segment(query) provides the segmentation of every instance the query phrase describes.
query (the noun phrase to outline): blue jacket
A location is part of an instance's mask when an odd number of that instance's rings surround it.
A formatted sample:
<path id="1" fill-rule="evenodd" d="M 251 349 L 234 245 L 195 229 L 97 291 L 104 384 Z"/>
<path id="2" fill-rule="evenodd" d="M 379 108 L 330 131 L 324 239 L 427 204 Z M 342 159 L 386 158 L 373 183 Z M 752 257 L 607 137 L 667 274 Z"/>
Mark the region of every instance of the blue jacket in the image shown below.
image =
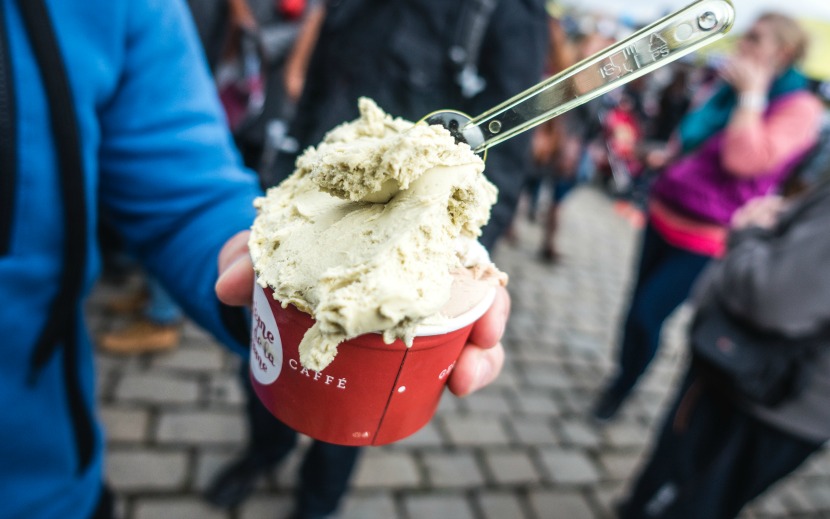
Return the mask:
<path id="1" fill-rule="evenodd" d="M 106 210 L 131 247 L 198 323 L 227 345 L 244 348 L 221 323 L 220 305 L 212 289 L 217 276 L 217 255 L 223 243 L 235 233 L 249 227 L 254 216 L 251 200 L 260 193 L 254 174 L 242 168 L 224 124 L 224 118 L 186 7 L 181 0 L 47 0 L 75 103 L 82 144 L 89 244 L 83 279 L 83 294 L 88 292 L 100 267 L 94 237 L 100 208 Z M 102 472 L 103 436 L 96 425 L 92 463 L 79 464 L 62 369 L 65 351 L 59 348 L 33 380 L 29 378 L 33 346 L 43 328 L 60 279 L 65 231 L 55 152 L 44 88 L 15 0 L 2 0 L 16 106 L 17 158 L 13 196 L 1 198 L 14 204 L 10 221 L 0 223 L 11 230 L 7 249 L 0 257 L 0 300 L 5 306 L 0 316 L 0 518 L 88 519 L 98 499 L 104 476 Z M 79 311 L 75 314 L 83 405 L 92 413 L 95 405 L 93 351 Z"/>

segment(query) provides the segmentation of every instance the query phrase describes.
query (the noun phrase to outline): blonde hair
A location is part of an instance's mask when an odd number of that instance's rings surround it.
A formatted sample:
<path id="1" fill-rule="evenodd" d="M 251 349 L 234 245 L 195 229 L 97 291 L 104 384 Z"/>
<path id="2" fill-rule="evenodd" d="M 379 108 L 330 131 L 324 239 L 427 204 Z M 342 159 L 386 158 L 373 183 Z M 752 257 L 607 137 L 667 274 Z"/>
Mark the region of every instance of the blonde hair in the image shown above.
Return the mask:
<path id="1" fill-rule="evenodd" d="M 809 46 L 809 36 L 800 24 L 793 18 L 783 14 L 775 12 L 768 12 L 761 15 L 758 19 L 771 25 L 777 38 L 783 47 L 791 51 L 792 57 L 790 64 L 796 63 L 802 60 L 806 54 Z"/>

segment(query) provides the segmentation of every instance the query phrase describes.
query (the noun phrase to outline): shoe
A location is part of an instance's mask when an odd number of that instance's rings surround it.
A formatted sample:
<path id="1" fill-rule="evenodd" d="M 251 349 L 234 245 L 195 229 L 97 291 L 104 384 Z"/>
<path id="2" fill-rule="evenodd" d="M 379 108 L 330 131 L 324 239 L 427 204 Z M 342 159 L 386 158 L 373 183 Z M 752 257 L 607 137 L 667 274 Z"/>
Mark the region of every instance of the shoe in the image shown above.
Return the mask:
<path id="1" fill-rule="evenodd" d="M 169 350 L 175 348 L 180 342 L 181 333 L 180 324 L 160 325 L 143 319 L 132 323 L 122 330 L 103 334 L 99 340 L 99 345 L 102 349 L 112 353 L 127 354 L 136 354 Z"/>
<path id="2" fill-rule="evenodd" d="M 218 473 L 204 492 L 204 498 L 214 506 L 224 509 L 230 509 L 236 507 L 248 498 L 253 491 L 258 478 L 276 465 L 275 461 L 248 452 L 228 465 Z"/>
<path id="3" fill-rule="evenodd" d="M 551 264 L 555 264 L 561 262 L 561 254 L 552 247 L 543 247 L 540 251 L 539 255 L 541 260 L 545 263 Z"/>
<path id="4" fill-rule="evenodd" d="M 601 422 L 607 422 L 611 420 L 615 417 L 626 397 L 626 396 L 610 389 L 606 389 L 596 402 L 592 410 L 592 414 L 593 418 Z"/>

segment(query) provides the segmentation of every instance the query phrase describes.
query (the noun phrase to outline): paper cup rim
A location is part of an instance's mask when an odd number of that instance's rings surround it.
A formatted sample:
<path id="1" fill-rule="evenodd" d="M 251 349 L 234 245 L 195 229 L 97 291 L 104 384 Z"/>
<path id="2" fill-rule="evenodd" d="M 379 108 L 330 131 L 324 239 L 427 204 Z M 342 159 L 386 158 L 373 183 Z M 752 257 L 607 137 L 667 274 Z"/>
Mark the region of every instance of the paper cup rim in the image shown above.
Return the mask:
<path id="1" fill-rule="evenodd" d="M 479 319 L 490 307 L 495 299 L 496 291 L 496 287 L 492 286 L 487 291 L 483 298 L 470 309 L 458 316 L 450 318 L 443 322 L 435 324 L 422 324 L 417 327 L 415 333 L 415 337 L 426 336 L 434 336 L 449 333 L 464 328 Z M 367 332 L 370 334 L 381 335 L 381 332 Z M 314 319 L 313 316 L 301 311 L 304 314 Z M 258 285 L 258 279 L 254 281 Z M 280 305 L 283 303 L 277 300 Z"/>
<path id="2" fill-rule="evenodd" d="M 495 299 L 496 291 L 496 287 L 491 287 L 479 302 L 466 312 L 456 317 L 449 319 L 445 322 L 437 324 L 423 324 L 417 327 L 415 336 L 431 336 L 440 335 L 464 328 L 478 320 L 490 307 Z"/>

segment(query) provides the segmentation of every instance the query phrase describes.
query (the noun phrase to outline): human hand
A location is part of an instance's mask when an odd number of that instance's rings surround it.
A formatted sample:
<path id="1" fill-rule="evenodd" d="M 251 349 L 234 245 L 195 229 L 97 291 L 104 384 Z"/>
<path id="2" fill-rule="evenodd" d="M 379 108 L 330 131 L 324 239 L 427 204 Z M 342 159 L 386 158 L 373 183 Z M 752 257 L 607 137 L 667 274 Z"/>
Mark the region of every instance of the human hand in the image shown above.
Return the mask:
<path id="1" fill-rule="evenodd" d="M 532 135 L 531 148 L 532 157 L 535 164 L 545 164 L 551 157 L 553 150 L 553 142 L 548 133 L 537 129 Z"/>
<path id="2" fill-rule="evenodd" d="M 220 301 L 231 306 L 251 306 L 253 294 L 254 272 L 248 248 L 248 240 L 251 232 L 247 230 L 238 233 L 226 242 L 220 252 L 218 260 L 218 268 L 219 276 L 215 285 L 215 291 Z"/>
<path id="3" fill-rule="evenodd" d="M 454 369 L 448 381 L 448 389 L 457 396 L 466 396 L 487 385 L 497 378 L 504 364 L 504 350 L 501 342 L 509 315 L 511 302 L 507 290 L 503 287 L 499 286 L 493 303 L 490 308 L 475 324 L 468 340 L 457 361 Z"/>
<path id="4" fill-rule="evenodd" d="M 766 229 L 772 228 L 777 222 L 786 205 L 783 197 L 776 195 L 771 195 L 750 200 L 735 212 L 731 221 L 731 227 L 736 230 L 746 229 L 750 227 L 756 227 Z"/>
<path id="5" fill-rule="evenodd" d="M 734 88 L 739 93 L 756 93 L 766 96 L 776 72 L 776 65 L 771 61 L 764 62 L 741 55 L 737 55 L 725 63 L 723 67 L 719 71 L 722 78 Z"/>
<path id="6" fill-rule="evenodd" d="M 660 169 L 666 166 L 672 157 L 672 152 L 666 148 L 662 148 L 660 149 L 654 149 L 646 152 L 644 156 L 644 164 L 650 169 Z"/>
<path id="7" fill-rule="evenodd" d="M 458 396 L 466 396 L 492 382 L 501 371 L 504 361 L 504 350 L 501 341 L 510 311 L 510 297 L 506 289 L 499 286 L 494 301 L 488 311 L 475 323 L 467 342 L 458 359 L 448 382 L 449 389 Z M 242 231 L 226 242 L 219 254 L 219 277 L 215 286 L 216 295 L 223 303 L 233 306 L 251 305 L 253 292 L 254 272 L 247 245 L 250 231 Z"/>
<path id="8" fill-rule="evenodd" d="M 299 99 L 303 91 L 305 80 L 305 72 L 301 70 L 297 70 L 297 66 L 287 66 L 283 78 L 285 94 L 290 101 L 296 103 Z"/>

